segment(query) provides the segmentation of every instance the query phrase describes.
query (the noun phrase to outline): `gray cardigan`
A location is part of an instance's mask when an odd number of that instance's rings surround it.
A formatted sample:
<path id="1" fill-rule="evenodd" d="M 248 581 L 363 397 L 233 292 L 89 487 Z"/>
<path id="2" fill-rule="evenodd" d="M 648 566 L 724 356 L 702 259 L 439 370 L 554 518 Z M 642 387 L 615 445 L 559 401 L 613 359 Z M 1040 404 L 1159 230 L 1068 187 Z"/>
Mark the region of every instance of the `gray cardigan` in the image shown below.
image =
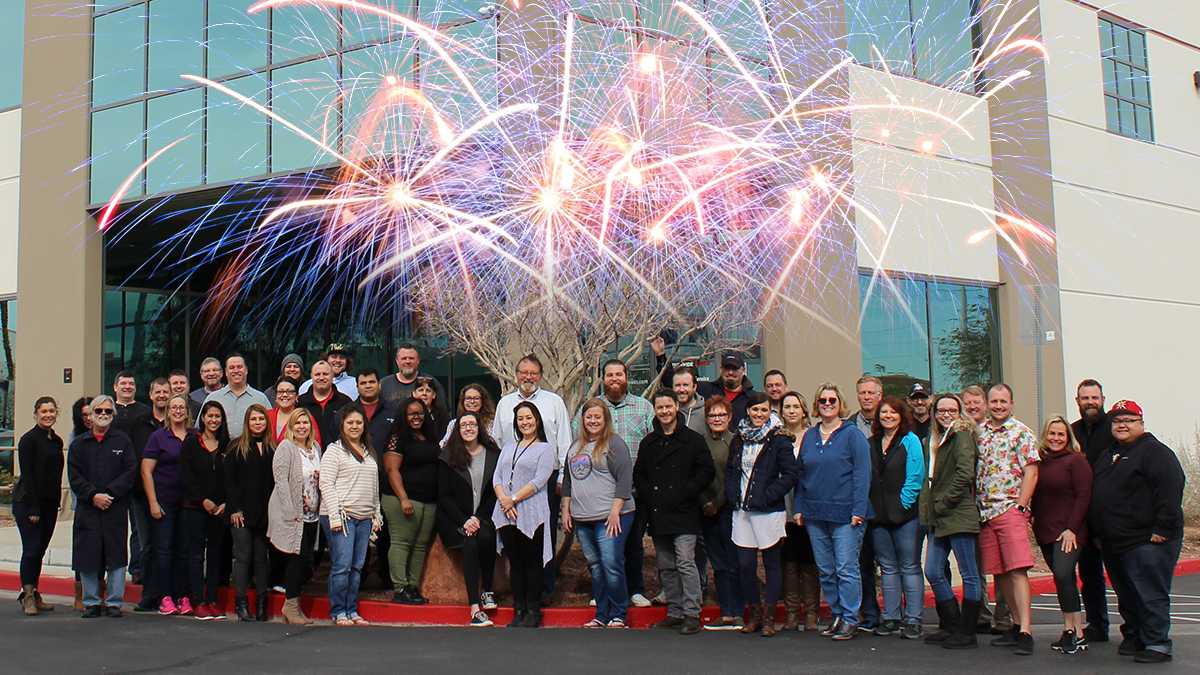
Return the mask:
<path id="1" fill-rule="evenodd" d="M 272 545 L 284 553 L 293 554 L 299 553 L 303 531 L 303 498 L 304 480 L 302 450 L 289 440 L 283 440 L 275 451 L 272 466 L 274 481 L 274 487 L 268 503 L 268 521 L 267 536 Z"/>

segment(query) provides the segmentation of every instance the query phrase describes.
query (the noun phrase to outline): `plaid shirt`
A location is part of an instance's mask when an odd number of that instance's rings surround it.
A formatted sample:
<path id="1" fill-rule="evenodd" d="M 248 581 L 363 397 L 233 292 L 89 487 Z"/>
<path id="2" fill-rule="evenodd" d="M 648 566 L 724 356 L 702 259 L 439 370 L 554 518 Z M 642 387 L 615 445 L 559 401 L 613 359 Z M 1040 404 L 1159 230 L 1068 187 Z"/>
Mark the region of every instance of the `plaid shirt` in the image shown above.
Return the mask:
<path id="1" fill-rule="evenodd" d="M 980 511 L 981 521 L 986 522 L 1003 514 L 1016 506 L 1019 498 L 1025 465 L 1040 463 L 1035 434 L 1025 425 L 1011 416 L 997 429 L 985 422 L 979 429 L 977 476 L 977 500 Z"/>
<path id="2" fill-rule="evenodd" d="M 636 461 L 638 448 L 643 438 L 649 434 L 653 428 L 654 410 L 653 406 L 648 400 L 636 395 L 628 394 L 620 402 L 614 403 L 606 397 L 600 397 L 609 408 L 612 417 L 614 431 L 629 447 L 632 461 Z M 578 439 L 581 420 L 581 415 L 576 415 L 573 424 L 574 435 Z"/>

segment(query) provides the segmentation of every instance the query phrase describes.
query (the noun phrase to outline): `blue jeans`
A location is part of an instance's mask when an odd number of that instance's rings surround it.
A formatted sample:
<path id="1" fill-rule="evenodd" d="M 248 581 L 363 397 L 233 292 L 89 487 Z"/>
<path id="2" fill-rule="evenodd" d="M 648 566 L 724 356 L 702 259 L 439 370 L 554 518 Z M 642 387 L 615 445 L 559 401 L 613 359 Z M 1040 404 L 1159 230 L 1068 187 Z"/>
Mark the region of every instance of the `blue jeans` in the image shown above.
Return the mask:
<path id="1" fill-rule="evenodd" d="M 188 595 L 187 570 L 187 548 L 182 525 L 180 519 L 180 508 L 176 506 L 162 505 L 163 518 L 157 519 L 151 518 L 150 525 L 154 570 L 151 576 L 152 585 L 146 587 L 148 599 L 154 602 L 161 602 L 162 598 L 169 596 L 175 600 L 179 600 Z"/>
<path id="2" fill-rule="evenodd" d="M 111 607 L 120 607 L 124 596 L 126 567 L 121 567 L 107 570 L 107 573 L 101 572 L 81 572 L 80 577 L 82 588 L 82 602 L 85 607 L 99 606 L 101 602 L 99 586 L 102 575 L 107 577 L 106 594 L 104 605 Z"/>
<path id="3" fill-rule="evenodd" d="M 922 615 L 924 587 L 921 571 L 920 554 L 921 544 L 918 518 L 913 518 L 902 525 L 877 524 L 871 528 L 876 559 L 881 569 L 881 581 L 884 603 L 883 620 L 896 621 L 901 620 L 901 602 L 903 597 L 903 619 L 905 623 L 920 623 Z"/>
<path id="4" fill-rule="evenodd" d="M 342 532 L 332 533 L 328 516 L 320 516 L 320 523 L 329 543 L 331 565 L 328 583 L 328 594 L 330 605 L 330 616 L 335 620 L 345 617 L 349 618 L 357 615 L 358 595 L 362 569 L 365 562 L 368 545 L 372 531 L 372 520 L 348 518 L 344 519 Z"/>
<path id="5" fill-rule="evenodd" d="M 150 585 L 153 573 L 152 542 L 148 501 L 145 495 L 131 492 L 129 512 L 131 525 L 130 549 L 128 570 L 132 576 L 140 576 L 143 588 Z"/>
<path id="6" fill-rule="evenodd" d="M 978 601 L 982 600 L 982 586 L 976 554 L 977 548 L 976 535 L 968 533 L 960 533 L 940 537 L 929 535 L 928 540 L 925 567 L 925 574 L 938 602 L 953 600 L 954 596 L 949 578 L 946 573 L 948 556 L 953 552 L 960 575 L 963 581 L 963 599 Z"/>
<path id="7" fill-rule="evenodd" d="M 874 538 L 872 532 L 875 526 L 868 523 L 863 525 L 863 543 L 860 550 L 859 563 L 861 586 L 861 597 L 860 610 L 862 621 L 862 625 L 869 628 L 878 626 L 881 612 L 878 601 L 876 565 L 876 558 L 874 548 Z"/>
<path id="8" fill-rule="evenodd" d="M 848 523 L 836 523 L 828 521 L 806 520 L 805 524 L 809 534 L 820 579 L 822 590 L 834 618 L 841 618 L 849 626 L 857 626 L 859 609 L 862 602 L 862 581 L 860 575 L 859 557 L 863 542 L 866 525 L 855 527 Z"/>
<path id="9" fill-rule="evenodd" d="M 628 601 L 624 564 L 624 544 L 635 516 L 631 512 L 620 516 L 621 532 L 615 537 L 610 537 L 606 530 L 606 521 L 575 521 L 574 526 L 590 570 L 592 581 L 592 594 L 596 602 L 595 618 L 606 623 L 613 619 L 625 620 Z"/>
<path id="10" fill-rule="evenodd" d="M 1104 563 L 1118 598 L 1118 609 L 1124 622 L 1120 630 L 1124 637 L 1137 640 L 1148 650 L 1171 654 L 1173 641 L 1169 638 L 1170 621 L 1170 596 L 1173 574 L 1181 551 L 1182 537 L 1159 544 L 1146 543 L 1121 554 L 1106 553 Z"/>
<path id="11" fill-rule="evenodd" d="M 697 548 L 697 564 L 699 575 L 703 581 L 707 576 L 706 563 L 711 563 L 713 568 L 716 591 L 722 616 L 735 617 L 742 617 L 744 610 L 744 602 L 741 591 L 736 545 L 732 541 L 732 510 L 725 506 L 713 517 L 703 517 L 702 522 L 703 546 Z"/>

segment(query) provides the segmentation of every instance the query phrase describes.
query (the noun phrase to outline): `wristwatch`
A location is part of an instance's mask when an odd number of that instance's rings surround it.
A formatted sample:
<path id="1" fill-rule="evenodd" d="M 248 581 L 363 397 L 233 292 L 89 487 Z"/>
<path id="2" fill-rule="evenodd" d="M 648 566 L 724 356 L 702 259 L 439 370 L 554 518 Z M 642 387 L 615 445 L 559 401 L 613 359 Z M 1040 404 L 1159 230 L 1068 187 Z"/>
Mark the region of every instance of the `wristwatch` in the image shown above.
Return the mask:
<path id="1" fill-rule="evenodd" d="M 1029 513 L 1030 509 L 1022 504 L 1017 504 L 1016 509 L 1019 512 L 1024 514 Z"/>

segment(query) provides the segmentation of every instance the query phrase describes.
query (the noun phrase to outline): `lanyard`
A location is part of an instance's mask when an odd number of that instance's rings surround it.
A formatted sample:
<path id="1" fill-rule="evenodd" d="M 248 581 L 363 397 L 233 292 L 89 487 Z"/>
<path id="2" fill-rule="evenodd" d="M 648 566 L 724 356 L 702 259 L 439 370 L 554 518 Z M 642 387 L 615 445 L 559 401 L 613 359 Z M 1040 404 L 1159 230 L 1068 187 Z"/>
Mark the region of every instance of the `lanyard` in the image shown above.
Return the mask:
<path id="1" fill-rule="evenodd" d="M 536 441 L 534 441 L 518 452 L 514 451 L 514 456 L 510 466 L 510 475 L 508 483 L 508 488 L 510 496 L 511 496 L 513 489 L 513 480 L 515 473 L 515 466 L 523 456 Z M 518 442 L 517 448 L 520 449 L 520 443 Z"/>

